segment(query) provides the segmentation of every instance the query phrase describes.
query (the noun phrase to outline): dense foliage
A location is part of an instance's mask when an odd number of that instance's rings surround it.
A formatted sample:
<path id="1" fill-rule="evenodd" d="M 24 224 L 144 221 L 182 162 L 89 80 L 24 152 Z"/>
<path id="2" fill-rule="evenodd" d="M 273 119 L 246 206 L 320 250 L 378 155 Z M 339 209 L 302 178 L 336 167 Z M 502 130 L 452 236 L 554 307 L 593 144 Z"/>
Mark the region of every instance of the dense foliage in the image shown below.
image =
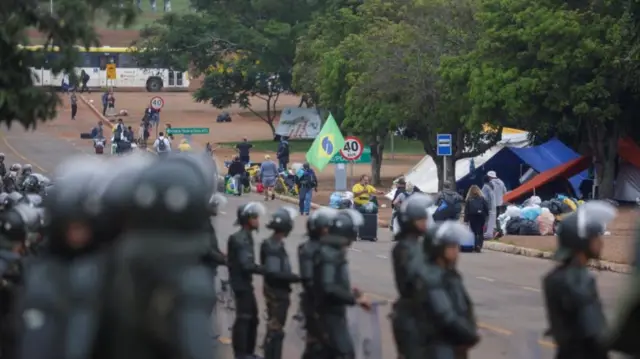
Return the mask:
<path id="1" fill-rule="evenodd" d="M 273 128 L 275 103 L 282 92 L 295 91 L 322 109 L 333 113 L 345 133 L 362 136 L 372 147 L 374 181 L 378 180 L 386 136 L 399 127 L 407 128 L 423 145 L 425 153 L 434 157 L 436 133 L 452 133 L 454 141 L 452 161 L 482 153 L 495 144 L 504 125 L 530 131 L 539 138 L 559 136 L 592 153 L 597 166 L 602 196 L 610 196 L 612 189 L 618 138 L 640 126 L 634 120 L 638 98 L 638 31 L 636 2 L 570 2 L 555 0 L 528 1 L 522 0 L 369 0 L 365 1 L 313 0 L 290 3 L 268 1 L 193 0 L 198 12 L 185 15 L 167 15 L 163 21 L 145 30 L 142 45 L 158 50 L 143 55 L 177 67 L 189 67 L 206 77 L 195 98 L 221 108 L 235 104 L 251 109 L 251 101 L 267 101 L 269 112 L 260 116 Z M 454 179 L 455 166 L 451 163 L 446 174 L 440 171 L 440 178 Z M 491 124 L 492 132 L 482 130 Z"/>
<path id="2" fill-rule="evenodd" d="M 30 51 L 20 46 L 29 43 L 26 33 L 28 29 L 37 29 L 45 40 L 45 48 L 56 44 L 60 55 L 48 63 L 55 74 L 62 72 L 75 75 L 74 67 L 77 62 L 78 52 L 74 45 L 93 46 L 98 45 L 98 38 L 93 25 L 96 18 L 107 18 L 110 25 L 122 23 L 126 25 L 133 23 L 135 13 L 132 1 L 122 6 L 123 2 L 116 0 L 56 0 L 52 13 L 49 2 L 14 0 L 2 0 L 0 4 L 0 122 L 10 125 L 16 120 L 27 128 L 35 127 L 38 122 L 55 118 L 56 110 L 59 100 L 57 94 L 43 87 L 34 87 L 33 75 L 29 67 L 35 63 L 44 61 L 44 51 Z"/>

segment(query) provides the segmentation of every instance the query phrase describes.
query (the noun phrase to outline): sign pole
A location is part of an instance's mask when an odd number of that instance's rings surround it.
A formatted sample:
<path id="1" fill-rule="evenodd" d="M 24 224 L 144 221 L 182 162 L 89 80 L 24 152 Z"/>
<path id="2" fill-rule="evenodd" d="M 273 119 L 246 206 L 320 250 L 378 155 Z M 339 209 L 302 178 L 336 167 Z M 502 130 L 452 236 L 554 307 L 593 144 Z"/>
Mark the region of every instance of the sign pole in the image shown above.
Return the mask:
<path id="1" fill-rule="evenodd" d="M 447 162 L 448 156 L 443 156 L 443 184 L 446 181 L 447 177 Z"/>
<path id="2" fill-rule="evenodd" d="M 447 167 L 448 157 L 452 155 L 452 134 L 437 134 L 437 142 L 436 140 L 437 145 L 436 149 L 437 151 L 437 156 L 443 157 L 443 168 L 442 183 L 444 184 L 447 179 L 448 169 Z"/>
<path id="3" fill-rule="evenodd" d="M 355 161 L 350 161 L 350 174 L 351 180 L 350 185 L 353 186 L 354 184 L 354 177 Z"/>

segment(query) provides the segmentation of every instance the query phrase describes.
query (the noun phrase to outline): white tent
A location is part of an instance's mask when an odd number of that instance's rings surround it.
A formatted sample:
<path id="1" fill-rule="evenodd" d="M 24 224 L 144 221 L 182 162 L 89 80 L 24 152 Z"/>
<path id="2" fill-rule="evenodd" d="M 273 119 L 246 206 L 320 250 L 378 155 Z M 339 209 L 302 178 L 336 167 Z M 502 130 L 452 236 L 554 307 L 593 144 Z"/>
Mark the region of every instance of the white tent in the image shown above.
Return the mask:
<path id="1" fill-rule="evenodd" d="M 619 201 L 630 202 L 636 202 L 640 200 L 640 168 L 635 167 L 632 163 L 624 162 L 620 164 L 615 184 L 614 199 Z"/>
<path id="2" fill-rule="evenodd" d="M 404 176 L 406 181 L 418 187 L 422 192 L 429 193 L 438 193 L 438 181 L 437 168 L 435 163 L 431 157 L 427 155 Z M 498 152 L 505 147 L 528 147 L 528 132 L 509 128 L 504 128 L 501 141 L 484 153 L 473 158 L 475 167 L 480 167 Z M 456 161 L 456 181 L 469 174 L 471 160 L 470 157 Z M 395 193 L 395 187 L 385 196 L 392 200 Z"/>

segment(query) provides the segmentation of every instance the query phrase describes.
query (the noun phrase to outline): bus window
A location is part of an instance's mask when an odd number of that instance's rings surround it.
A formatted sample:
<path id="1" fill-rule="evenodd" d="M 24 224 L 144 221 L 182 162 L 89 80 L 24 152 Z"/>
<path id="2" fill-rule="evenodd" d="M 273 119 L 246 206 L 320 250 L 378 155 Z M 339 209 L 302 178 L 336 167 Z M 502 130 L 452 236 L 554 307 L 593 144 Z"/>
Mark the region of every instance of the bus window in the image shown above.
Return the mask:
<path id="1" fill-rule="evenodd" d="M 59 59 L 59 54 L 55 53 L 47 53 L 45 59 L 43 67 L 44 69 L 49 70 L 52 68 L 52 63 Z"/>
<path id="2" fill-rule="evenodd" d="M 116 64 L 116 67 L 118 67 L 118 54 L 101 54 L 100 59 L 100 69 L 102 70 L 106 70 L 106 65 L 111 63 Z"/>
<path id="3" fill-rule="evenodd" d="M 117 66 L 120 68 L 137 68 L 138 66 L 137 60 L 135 59 L 134 55 L 126 53 L 120 53 L 118 57 L 119 62 Z"/>
<path id="4" fill-rule="evenodd" d="M 80 54 L 80 59 L 78 67 L 85 68 L 99 68 L 100 66 L 100 59 L 101 55 L 100 53 L 82 52 Z"/>

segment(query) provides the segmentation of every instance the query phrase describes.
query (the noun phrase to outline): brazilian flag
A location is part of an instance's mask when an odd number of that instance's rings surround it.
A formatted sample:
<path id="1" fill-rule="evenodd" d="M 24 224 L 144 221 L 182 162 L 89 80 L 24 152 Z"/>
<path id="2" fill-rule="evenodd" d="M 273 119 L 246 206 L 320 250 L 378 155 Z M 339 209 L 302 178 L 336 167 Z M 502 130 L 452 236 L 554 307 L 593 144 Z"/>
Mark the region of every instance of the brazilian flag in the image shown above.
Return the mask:
<path id="1" fill-rule="evenodd" d="M 332 157 L 342 149 L 345 143 L 345 141 L 333 116 L 330 114 L 327 120 L 323 126 L 319 134 L 315 139 L 306 155 L 306 159 L 308 163 L 319 171 L 322 171 L 329 163 Z"/>

